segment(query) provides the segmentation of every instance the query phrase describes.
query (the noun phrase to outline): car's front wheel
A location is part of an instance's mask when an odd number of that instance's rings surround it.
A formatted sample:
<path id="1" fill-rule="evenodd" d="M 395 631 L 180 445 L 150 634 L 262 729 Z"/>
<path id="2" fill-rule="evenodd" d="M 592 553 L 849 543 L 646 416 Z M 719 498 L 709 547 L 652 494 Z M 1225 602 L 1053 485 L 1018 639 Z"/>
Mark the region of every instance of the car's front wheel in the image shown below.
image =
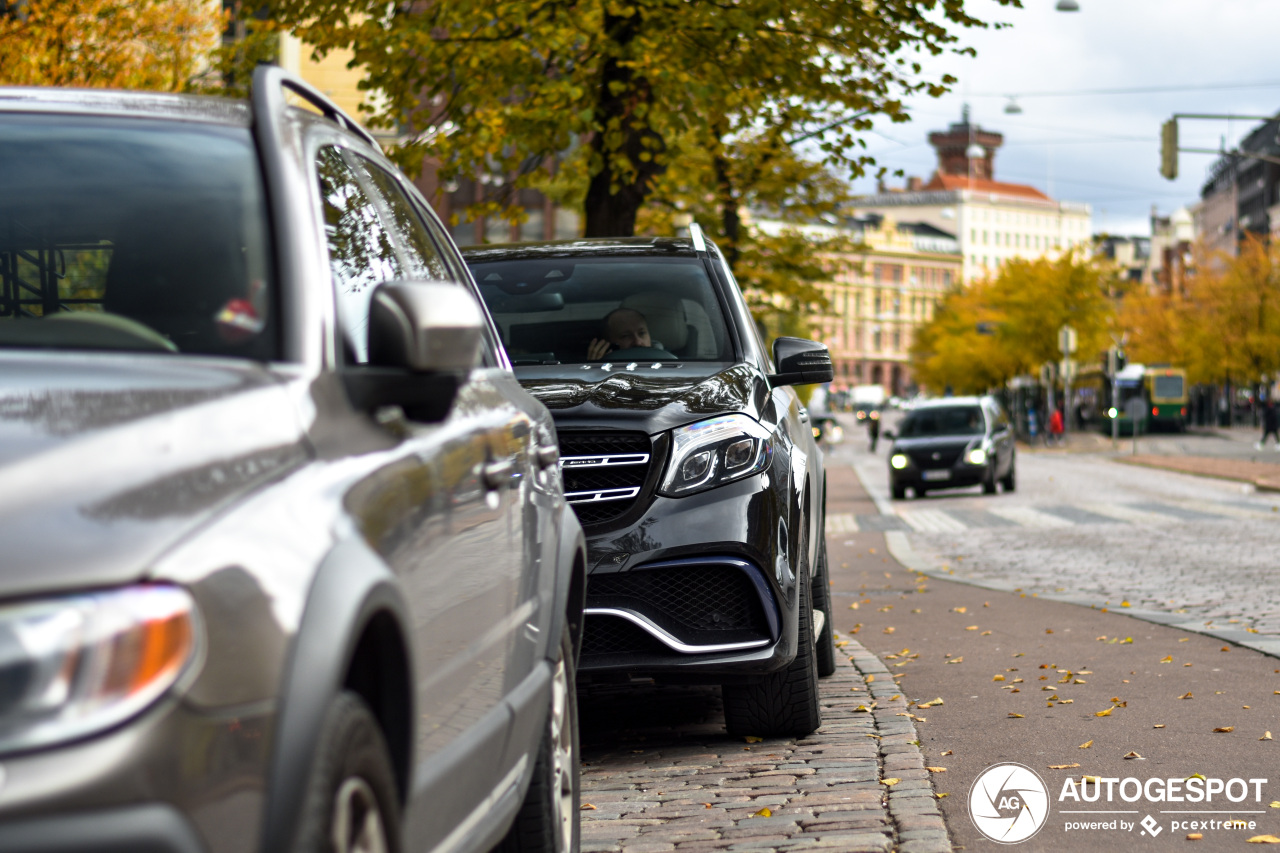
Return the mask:
<path id="1" fill-rule="evenodd" d="M 502 853 L 577 853 L 580 845 L 579 820 L 580 788 L 579 765 L 579 739 L 573 647 L 567 629 L 560 644 L 560 655 L 553 674 L 549 714 L 529 788 L 517 817 L 506 837 L 496 849 Z"/>
<path id="2" fill-rule="evenodd" d="M 294 849 L 298 853 L 397 853 L 401 850 L 398 801 L 393 767 L 387 746 L 376 720 L 364 701 L 356 693 L 345 691 L 337 696 L 326 713 L 304 802 L 299 834 Z"/>
<path id="3" fill-rule="evenodd" d="M 1016 467 L 1015 460 L 1011 459 L 1009 469 L 1005 477 L 1001 480 L 1001 484 L 1006 492 L 1013 492 L 1016 488 Z"/>
<path id="4" fill-rule="evenodd" d="M 988 466 L 987 473 L 982 484 L 982 489 L 985 494 L 997 494 L 997 485 L 996 470 L 994 462 Z"/>
<path id="5" fill-rule="evenodd" d="M 801 573 L 797 588 L 799 609 L 796 657 L 788 666 L 757 681 L 723 685 L 722 692 L 726 727 L 731 736 L 802 737 L 814 732 L 822 724 L 818 693 L 818 673 L 816 645 L 812 629 L 812 608 L 810 584 L 802 581 L 805 573 Z"/>

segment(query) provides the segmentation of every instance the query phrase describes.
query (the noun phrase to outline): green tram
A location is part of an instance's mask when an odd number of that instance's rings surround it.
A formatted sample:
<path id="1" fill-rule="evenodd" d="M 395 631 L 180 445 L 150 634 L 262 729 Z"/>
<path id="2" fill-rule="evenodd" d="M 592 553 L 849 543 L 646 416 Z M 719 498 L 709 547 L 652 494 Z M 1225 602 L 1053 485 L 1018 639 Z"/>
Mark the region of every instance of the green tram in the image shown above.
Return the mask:
<path id="1" fill-rule="evenodd" d="M 1188 420 L 1188 391 L 1185 370 L 1174 366 L 1131 364 L 1118 371 L 1115 384 L 1119 400 L 1112 400 L 1112 379 L 1101 366 L 1093 366 L 1080 373 L 1075 384 L 1074 403 L 1077 416 L 1085 425 L 1094 427 L 1106 434 L 1111 434 L 1113 418 L 1118 421 L 1118 434 L 1127 436 L 1133 434 L 1135 426 L 1139 434 L 1155 431 L 1185 431 Z"/>

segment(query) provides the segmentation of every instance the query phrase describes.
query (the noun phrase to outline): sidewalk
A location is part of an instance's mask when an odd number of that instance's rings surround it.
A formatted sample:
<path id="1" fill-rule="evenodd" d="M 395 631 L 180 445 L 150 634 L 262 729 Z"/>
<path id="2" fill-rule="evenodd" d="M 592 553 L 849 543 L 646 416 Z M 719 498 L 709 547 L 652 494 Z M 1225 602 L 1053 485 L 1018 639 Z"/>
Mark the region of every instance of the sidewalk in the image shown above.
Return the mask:
<path id="1" fill-rule="evenodd" d="M 1260 491 L 1280 491 L 1280 468 L 1275 464 L 1217 457 L 1157 455 L 1151 454 L 1127 455 L 1120 454 L 1111 458 L 1122 463 L 1164 469 L 1195 475 L 1251 483 Z"/>
<path id="2" fill-rule="evenodd" d="M 1046 782 L 1051 812 L 1041 832 L 1018 847 L 1030 850 L 1164 849 L 1185 846 L 1187 835 L 1174 821 L 1244 819 L 1245 830 L 1202 832 L 1210 849 L 1245 848 L 1248 837 L 1280 834 L 1280 778 L 1280 751 L 1274 741 L 1260 740 L 1280 726 L 1280 661 L 1221 640 L 1094 609 L 930 577 L 904 567 L 887 552 L 884 533 L 830 534 L 835 627 L 853 635 L 886 664 L 912 715 L 939 801 L 952 844 L 970 850 L 999 848 L 979 833 L 968 810 L 969 790 L 983 770 L 1002 761 L 1030 766 Z M 1263 779 L 1260 802 L 1251 788 L 1247 800 L 1175 805 L 1149 801 L 1058 802 L 1066 780 L 1092 776 L 1108 779 L 1186 779 L 1196 773 L 1211 779 Z M 874 513 L 874 507 L 848 466 L 829 467 L 829 513 Z M 1077 820 L 1116 827 L 1067 832 L 1067 823 Z M 1236 812 L 1214 816 L 1171 813 L 1207 810 Z M 1154 820 L 1151 838 L 1140 822 L 1149 815 Z"/>

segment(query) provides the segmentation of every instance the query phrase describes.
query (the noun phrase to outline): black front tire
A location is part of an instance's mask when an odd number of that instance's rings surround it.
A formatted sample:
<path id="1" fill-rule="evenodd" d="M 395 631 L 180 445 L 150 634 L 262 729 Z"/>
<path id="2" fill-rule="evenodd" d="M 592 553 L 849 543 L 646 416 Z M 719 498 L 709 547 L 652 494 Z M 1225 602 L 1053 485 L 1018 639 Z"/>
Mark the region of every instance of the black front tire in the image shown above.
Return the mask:
<path id="1" fill-rule="evenodd" d="M 579 736 L 573 646 L 567 627 L 560 645 L 560 655 L 553 672 L 551 706 L 529 788 L 515 820 L 507 835 L 495 849 L 495 853 L 578 853 L 580 846 L 580 811 Z"/>
<path id="2" fill-rule="evenodd" d="M 817 673 L 819 677 L 828 677 L 836 672 L 836 655 L 834 641 L 832 599 L 830 585 L 826 543 L 824 537 L 819 550 L 817 571 L 813 580 L 812 602 L 814 611 L 820 611 L 823 615 L 823 625 L 816 642 Z"/>
<path id="3" fill-rule="evenodd" d="M 894 482 L 891 487 L 893 499 L 898 500 L 906 500 L 906 486 Z"/>
<path id="4" fill-rule="evenodd" d="M 726 728 L 731 736 L 802 737 L 812 733 L 821 725 L 821 710 L 819 705 L 817 655 L 812 629 L 812 605 L 810 599 L 810 584 L 803 582 L 803 573 L 796 587 L 800 598 L 797 632 L 798 649 L 792 664 L 755 682 L 723 685 L 722 691 Z"/>
<path id="5" fill-rule="evenodd" d="M 326 712 L 304 801 L 298 835 L 293 850 L 297 853 L 352 853 L 359 850 L 379 850 L 396 853 L 402 850 L 396 781 L 388 748 L 376 719 L 359 695 L 345 690 L 337 696 Z"/>
<path id="6" fill-rule="evenodd" d="M 997 494 L 997 483 L 995 466 L 993 465 L 988 468 L 988 472 L 982 483 L 983 494 Z"/>
<path id="7" fill-rule="evenodd" d="M 1006 492 L 1012 492 L 1016 490 L 1016 465 L 1014 460 L 1011 460 L 1009 470 L 1005 477 L 1001 480 L 1001 484 Z"/>

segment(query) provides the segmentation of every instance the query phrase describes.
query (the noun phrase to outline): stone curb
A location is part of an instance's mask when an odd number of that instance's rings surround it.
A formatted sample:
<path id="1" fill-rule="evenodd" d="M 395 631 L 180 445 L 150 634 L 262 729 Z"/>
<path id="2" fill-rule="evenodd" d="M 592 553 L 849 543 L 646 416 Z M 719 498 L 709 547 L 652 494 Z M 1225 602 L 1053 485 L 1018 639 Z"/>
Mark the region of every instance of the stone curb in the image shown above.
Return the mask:
<path id="1" fill-rule="evenodd" d="M 718 720 L 662 733 L 661 743 L 653 732 L 620 731 L 605 754 L 584 762 L 582 773 L 582 853 L 644 853 L 824 849 L 878 853 L 950 853 L 951 847 L 933 792 L 908 706 L 884 664 L 853 638 L 838 635 L 837 671 L 818 683 L 824 724 L 811 736 L 747 741 L 727 736 Z M 901 780 L 890 786 L 881 784 L 887 777 Z"/>

